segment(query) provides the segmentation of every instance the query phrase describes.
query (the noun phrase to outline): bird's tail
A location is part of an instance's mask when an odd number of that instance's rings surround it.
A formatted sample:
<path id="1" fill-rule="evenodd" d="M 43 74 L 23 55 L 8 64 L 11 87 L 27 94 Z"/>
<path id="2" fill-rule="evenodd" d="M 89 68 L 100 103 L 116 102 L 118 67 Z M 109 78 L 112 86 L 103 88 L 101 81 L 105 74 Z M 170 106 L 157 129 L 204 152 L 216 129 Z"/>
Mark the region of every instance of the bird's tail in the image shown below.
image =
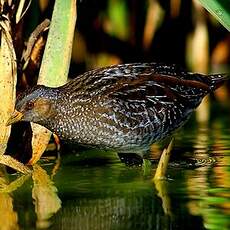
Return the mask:
<path id="1" fill-rule="evenodd" d="M 229 79 L 230 79 L 230 74 L 212 74 L 208 75 L 208 77 L 210 81 L 210 87 L 212 91 L 213 91 L 218 88 L 222 85 Z"/>

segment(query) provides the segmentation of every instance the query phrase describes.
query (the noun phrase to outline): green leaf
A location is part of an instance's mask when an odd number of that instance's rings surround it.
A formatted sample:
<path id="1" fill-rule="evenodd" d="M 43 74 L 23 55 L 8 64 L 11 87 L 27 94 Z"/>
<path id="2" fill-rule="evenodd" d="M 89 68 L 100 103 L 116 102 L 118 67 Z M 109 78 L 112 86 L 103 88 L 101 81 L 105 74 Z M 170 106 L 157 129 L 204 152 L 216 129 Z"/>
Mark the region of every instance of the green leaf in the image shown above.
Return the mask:
<path id="1" fill-rule="evenodd" d="M 44 53 L 41 67 L 39 75 L 38 83 L 53 87 L 59 86 L 66 83 L 68 75 L 69 70 L 69 66 L 71 58 L 73 38 L 74 34 L 76 19 L 76 0 L 56 0 L 55 3 L 51 23 L 47 41 Z"/>
<path id="2" fill-rule="evenodd" d="M 229 31 L 230 31 L 230 1 L 228 0 L 200 0 L 201 4 L 215 17 L 216 17 L 219 22 Z"/>

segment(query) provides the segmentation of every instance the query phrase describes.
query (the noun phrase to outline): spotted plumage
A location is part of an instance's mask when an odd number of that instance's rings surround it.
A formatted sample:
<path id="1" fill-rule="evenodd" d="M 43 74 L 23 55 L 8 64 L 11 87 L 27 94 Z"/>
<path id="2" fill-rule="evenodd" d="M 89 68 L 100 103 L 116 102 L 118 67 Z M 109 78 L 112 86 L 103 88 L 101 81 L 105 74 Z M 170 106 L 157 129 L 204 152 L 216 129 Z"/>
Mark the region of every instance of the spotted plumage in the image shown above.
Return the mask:
<path id="1" fill-rule="evenodd" d="M 51 88 L 43 86 L 36 86 L 18 98 L 16 104 L 16 108 L 22 115 L 21 119 L 27 121 L 31 121 L 42 125 L 54 132 L 62 139 L 84 145 L 94 146 L 109 149 L 114 149 L 120 152 L 141 154 L 147 151 L 152 143 L 166 137 L 183 124 L 188 119 L 192 112 L 200 103 L 204 96 L 218 87 L 225 81 L 227 77 L 222 75 L 210 75 L 206 76 L 199 74 L 195 74 L 184 71 L 174 66 L 161 65 L 154 63 L 137 63 L 135 64 L 126 64 L 108 67 L 90 71 L 78 76 L 73 80 L 62 86 L 57 88 Z"/>

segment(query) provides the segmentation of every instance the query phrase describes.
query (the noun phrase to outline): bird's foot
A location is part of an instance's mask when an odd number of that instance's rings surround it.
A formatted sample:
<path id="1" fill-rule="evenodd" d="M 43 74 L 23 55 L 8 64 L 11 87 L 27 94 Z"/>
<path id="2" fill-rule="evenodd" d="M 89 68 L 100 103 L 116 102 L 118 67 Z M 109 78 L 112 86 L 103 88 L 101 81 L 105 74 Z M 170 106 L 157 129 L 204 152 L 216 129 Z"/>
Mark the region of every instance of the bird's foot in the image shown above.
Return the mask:
<path id="1" fill-rule="evenodd" d="M 132 153 L 118 153 L 118 155 L 122 163 L 124 163 L 128 166 L 132 166 L 131 167 L 135 166 L 138 167 L 136 166 L 140 167 L 142 166 L 144 161 L 142 157 L 136 154 Z"/>

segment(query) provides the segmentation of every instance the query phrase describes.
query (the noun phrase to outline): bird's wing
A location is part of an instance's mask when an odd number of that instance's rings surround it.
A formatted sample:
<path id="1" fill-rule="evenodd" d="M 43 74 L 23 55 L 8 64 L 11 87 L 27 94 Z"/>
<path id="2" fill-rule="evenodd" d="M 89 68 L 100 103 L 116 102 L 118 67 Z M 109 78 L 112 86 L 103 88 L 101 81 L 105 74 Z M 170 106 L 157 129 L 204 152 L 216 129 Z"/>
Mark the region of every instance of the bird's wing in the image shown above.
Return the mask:
<path id="1" fill-rule="evenodd" d="M 109 91 L 113 90 L 113 88 L 118 91 L 122 89 L 127 84 L 137 85 L 148 83 L 151 85 L 151 81 L 154 85 L 154 82 L 161 85 L 169 85 L 169 87 L 174 87 L 174 89 L 182 94 L 193 95 L 199 95 L 200 97 L 200 93 L 204 88 L 208 90 L 206 83 L 202 83 L 203 79 L 202 75 L 196 74 L 191 74 L 184 71 L 180 69 L 174 65 L 170 66 L 166 65 L 160 65 L 156 63 L 135 63 L 133 64 L 125 64 L 112 66 L 89 71 L 83 74 L 78 76 L 73 80 L 62 87 L 68 89 L 64 91 L 74 91 L 70 93 L 76 94 L 76 96 L 91 97 L 91 98 L 97 95 L 105 94 Z"/>
<path id="2" fill-rule="evenodd" d="M 178 127 L 186 120 L 187 120 L 192 111 L 201 101 L 204 95 L 208 92 L 209 88 L 206 84 L 193 80 L 186 80 L 171 76 L 159 74 L 143 74 L 135 79 L 121 79 L 113 84 L 100 95 L 103 99 L 102 106 L 106 107 L 111 112 L 104 113 L 103 116 L 107 116 L 107 120 L 113 121 L 117 127 L 122 126 L 122 129 L 128 132 L 131 130 L 136 133 L 143 132 L 141 136 L 147 135 L 147 141 L 149 138 L 156 139 L 160 139 Z M 149 133 L 153 133 L 151 137 L 149 137 Z"/>
<path id="3" fill-rule="evenodd" d="M 90 71 L 78 77 L 64 87 L 68 88 L 64 91 L 69 93 L 76 101 L 76 103 L 90 103 L 93 101 L 97 101 L 98 107 L 102 105 L 103 106 L 112 110 L 110 111 L 115 111 L 119 119 L 123 119 L 122 116 L 127 117 L 127 123 L 139 123 L 141 114 L 146 114 L 146 119 L 142 119 L 144 123 L 149 122 L 157 121 L 157 118 L 164 120 L 166 116 L 171 119 L 167 119 L 170 123 L 176 120 L 180 120 L 187 116 L 187 111 L 191 111 L 193 109 L 200 103 L 202 99 L 210 90 L 208 85 L 202 82 L 204 77 L 198 74 L 193 74 L 187 73 L 179 69 L 175 66 L 168 66 L 151 63 L 139 64 L 127 64 L 109 67 Z"/>
<path id="4" fill-rule="evenodd" d="M 97 114 L 101 115 L 100 122 L 104 119 L 106 123 L 118 128 L 118 130 L 121 125 L 124 132 L 130 132 L 131 129 L 137 132 L 141 130 L 147 134 L 152 133 L 157 129 L 156 135 L 163 136 L 180 126 L 188 117 L 194 108 L 198 106 L 204 96 L 213 89 L 214 81 L 219 76 L 213 77 L 206 77 L 202 75 L 189 73 L 182 70 L 175 66 L 160 65 L 155 63 L 137 63 L 133 64 L 126 64 L 114 66 L 93 70 L 77 77 L 64 86 L 63 92 L 68 93 L 73 100 L 75 100 L 79 108 L 87 107 L 94 111 L 90 114 Z M 154 138 L 159 139 L 160 137 Z"/>

